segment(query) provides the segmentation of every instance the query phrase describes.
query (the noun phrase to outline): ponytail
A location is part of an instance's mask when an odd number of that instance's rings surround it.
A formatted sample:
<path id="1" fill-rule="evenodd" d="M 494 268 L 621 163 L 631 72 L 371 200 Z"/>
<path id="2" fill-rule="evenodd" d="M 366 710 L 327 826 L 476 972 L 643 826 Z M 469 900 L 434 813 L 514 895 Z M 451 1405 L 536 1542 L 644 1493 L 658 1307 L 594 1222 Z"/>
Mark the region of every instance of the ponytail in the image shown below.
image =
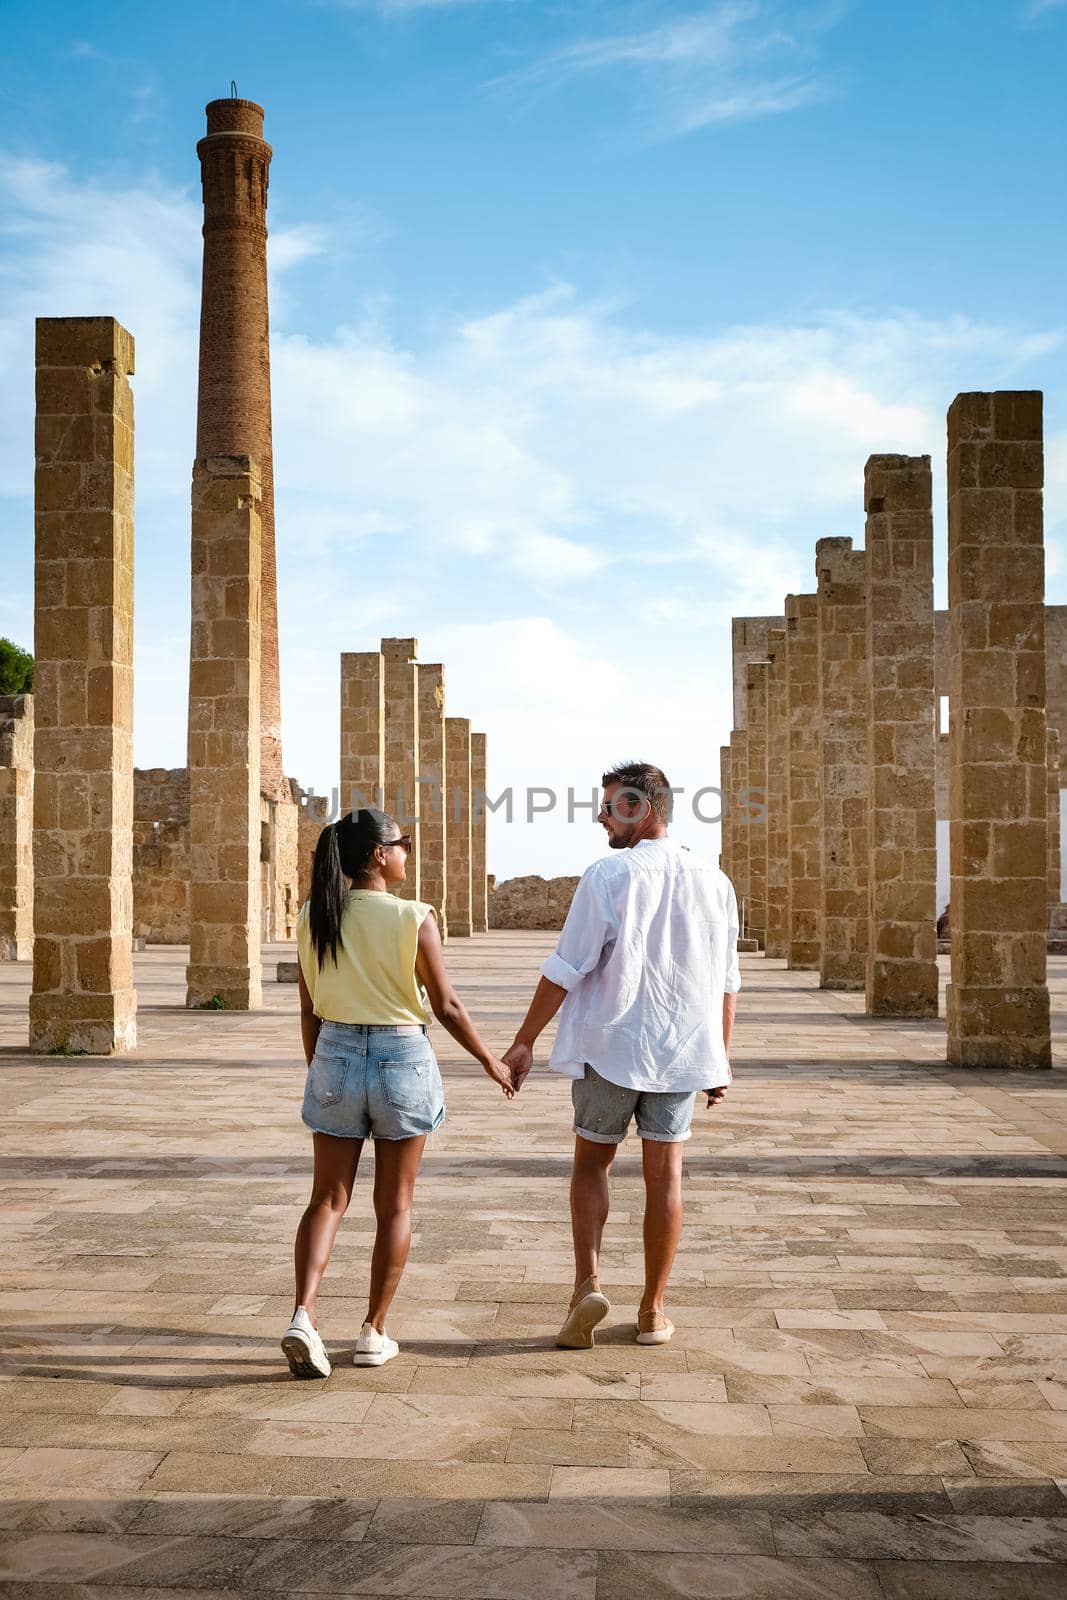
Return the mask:
<path id="1" fill-rule="evenodd" d="M 342 870 L 338 834 L 340 823 L 334 823 L 323 828 L 316 846 L 313 862 L 308 914 L 312 946 L 319 966 L 324 966 L 328 954 L 335 965 L 340 941 L 341 921 L 346 902 L 347 888 Z"/>
<path id="2" fill-rule="evenodd" d="M 369 808 L 342 816 L 337 822 L 323 827 L 314 854 L 308 909 L 311 943 L 319 968 L 329 959 L 336 965 L 341 939 L 341 924 L 347 901 L 347 879 L 356 880 L 366 872 L 376 847 L 386 841 L 386 832 L 398 826 L 388 814 Z"/>

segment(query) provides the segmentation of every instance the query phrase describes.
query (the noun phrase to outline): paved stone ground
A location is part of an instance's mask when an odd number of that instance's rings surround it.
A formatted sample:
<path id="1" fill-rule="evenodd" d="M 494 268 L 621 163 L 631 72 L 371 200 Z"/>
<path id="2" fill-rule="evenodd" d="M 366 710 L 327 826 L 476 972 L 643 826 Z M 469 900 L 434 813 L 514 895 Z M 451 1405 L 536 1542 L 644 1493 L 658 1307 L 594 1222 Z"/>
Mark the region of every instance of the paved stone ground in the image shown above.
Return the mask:
<path id="1" fill-rule="evenodd" d="M 818 993 L 814 977 L 746 957 L 734 1087 L 724 1112 L 702 1115 L 687 1157 L 688 1217 L 671 1309 L 680 1332 L 666 1349 L 631 1342 L 640 1271 L 640 1192 L 633 1144 L 618 1160 L 603 1276 L 615 1307 L 594 1352 L 558 1352 L 551 1345 L 569 1290 L 567 1085 L 542 1073 L 511 1107 L 439 1037 L 451 1120 L 426 1153 L 412 1260 L 391 1324 L 404 1353 L 379 1372 L 346 1364 L 359 1324 L 371 1222 L 364 1184 L 342 1233 L 321 1311 L 337 1370 L 323 1387 L 291 1381 L 276 1344 L 290 1314 L 290 1241 L 307 1189 L 310 1148 L 297 1117 L 301 1080 L 295 989 L 268 981 L 264 1014 L 189 1014 L 180 1009 L 184 950 L 157 947 L 137 958 L 141 1047 L 114 1063 L 24 1056 L 27 967 L 0 967 L 2 1265 L 0 1411 L 0 1586 L 6 1595 L 88 1600 L 175 1592 L 605 1600 L 634 1596 L 975 1600 L 1064 1596 L 1067 1543 L 1067 1075 L 963 1075 L 945 1070 L 941 1027 L 867 1022 L 858 996 Z M 487 1035 L 505 1045 L 552 936 L 501 932 L 450 945 L 449 960 Z M 1063 1063 L 1067 961 L 1052 961 Z"/>

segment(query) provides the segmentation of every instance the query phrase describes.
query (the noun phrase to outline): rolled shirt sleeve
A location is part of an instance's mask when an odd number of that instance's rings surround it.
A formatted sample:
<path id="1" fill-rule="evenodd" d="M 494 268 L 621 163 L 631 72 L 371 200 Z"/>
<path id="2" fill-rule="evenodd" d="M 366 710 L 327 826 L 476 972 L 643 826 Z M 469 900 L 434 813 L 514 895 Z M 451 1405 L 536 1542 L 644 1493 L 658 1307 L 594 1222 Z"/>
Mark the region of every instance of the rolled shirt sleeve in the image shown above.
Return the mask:
<path id="1" fill-rule="evenodd" d="M 569 992 L 598 965 L 605 946 L 617 937 L 619 926 L 618 916 L 606 892 L 595 863 L 583 875 L 578 884 L 554 953 L 547 958 L 541 969 L 542 976 Z"/>
<path id="2" fill-rule="evenodd" d="M 741 988 L 741 978 L 737 946 L 739 934 L 739 917 L 735 892 L 732 884 L 727 880 L 727 936 L 726 969 L 724 985 L 724 993 L 738 993 Z"/>

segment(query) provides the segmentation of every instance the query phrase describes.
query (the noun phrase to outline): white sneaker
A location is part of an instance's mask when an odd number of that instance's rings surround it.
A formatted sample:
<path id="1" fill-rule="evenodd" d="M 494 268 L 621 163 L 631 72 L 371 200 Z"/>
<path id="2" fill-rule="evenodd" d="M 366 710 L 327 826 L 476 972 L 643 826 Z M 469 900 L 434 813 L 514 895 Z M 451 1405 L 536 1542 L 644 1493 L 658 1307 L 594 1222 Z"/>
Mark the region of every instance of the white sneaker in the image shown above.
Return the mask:
<path id="1" fill-rule="evenodd" d="M 353 1364 L 357 1366 L 380 1366 L 397 1356 L 399 1352 L 399 1345 L 383 1331 L 379 1332 L 369 1322 L 365 1322 L 358 1338 L 353 1357 Z"/>
<path id="2" fill-rule="evenodd" d="M 281 1341 L 281 1348 L 286 1357 L 293 1377 L 301 1379 L 328 1378 L 333 1370 L 323 1342 L 304 1307 L 299 1307 L 295 1313 L 292 1321 Z"/>

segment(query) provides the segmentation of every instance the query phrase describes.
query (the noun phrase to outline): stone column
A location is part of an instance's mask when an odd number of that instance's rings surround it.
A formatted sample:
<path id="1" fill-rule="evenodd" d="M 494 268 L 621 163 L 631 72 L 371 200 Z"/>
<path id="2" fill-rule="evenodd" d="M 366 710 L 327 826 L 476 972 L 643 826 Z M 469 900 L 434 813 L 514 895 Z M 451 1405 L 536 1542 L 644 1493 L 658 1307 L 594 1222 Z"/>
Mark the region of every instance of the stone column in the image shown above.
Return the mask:
<path id="1" fill-rule="evenodd" d="M 729 810 L 731 791 L 730 760 L 731 756 L 730 745 L 720 747 L 720 828 L 721 838 L 719 864 L 722 871 L 732 880 L 733 870 L 731 851 L 730 819 Z"/>
<path id="2" fill-rule="evenodd" d="M 134 339 L 114 318 L 38 318 L 36 346 L 37 387 L 35 529 L 34 953 L 29 1034 L 31 1050 L 111 1054 L 136 1045 L 136 999 L 132 979 L 133 400 L 128 378 L 134 367 Z"/>
<path id="3" fill-rule="evenodd" d="M 385 729 L 385 810 L 395 816 L 401 830 L 411 836 L 413 844 L 407 863 L 407 875 L 396 891 L 404 898 L 421 899 L 421 844 L 419 774 L 419 698 L 417 668 L 418 642 L 413 638 L 385 638 L 381 643 L 384 667 Z"/>
<path id="4" fill-rule="evenodd" d="M 260 664 L 261 487 L 258 466 L 246 456 L 196 460 L 192 485 L 192 582 L 189 714 L 190 834 L 190 955 L 187 967 L 186 1007 L 201 1007 L 218 997 L 228 1009 L 249 1010 L 262 1006 L 261 925 Z"/>
<path id="5" fill-rule="evenodd" d="M 819 970 L 821 947 L 822 868 L 821 864 L 820 751 L 817 598 L 816 594 L 786 596 L 786 666 L 789 728 L 788 739 L 788 811 L 789 861 L 788 966 L 795 970 Z"/>
<path id="6" fill-rule="evenodd" d="M 866 653 L 866 552 L 853 550 L 851 538 L 824 538 L 816 542 L 819 660 L 819 703 L 821 759 L 822 891 L 820 988 L 862 991 L 865 986 L 868 943 L 867 814 L 869 802 L 867 731 L 869 689 Z"/>
<path id="7" fill-rule="evenodd" d="M 472 833 L 471 856 L 472 906 L 472 926 L 475 933 L 488 932 L 487 839 L 487 811 L 485 801 L 487 790 L 487 736 L 483 733 L 471 732 L 471 825 Z"/>
<path id="8" fill-rule="evenodd" d="M 264 793 L 270 800 L 292 803 L 282 761 L 281 742 L 268 297 L 266 253 L 266 210 L 271 148 L 263 138 L 264 110 L 255 102 L 227 97 L 206 106 L 206 135 L 198 143 L 204 211 L 196 457 L 247 456 L 257 462 L 261 483 L 262 570 L 261 658 L 261 779 Z"/>
<path id="9" fill-rule="evenodd" d="M 340 712 L 340 814 L 369 807 L 385 810 L 385 671 L 381 651 L 367 652 L 345 652 L 340 655 L 341 678 Z"/>
<path id="10" fill-rule="evenodd" d="M 473 904 L 471 874 L 472 848 L 471 775 L 471 732 L 469 720 L 457 717 L 446 717 L 445 747 L 446 751 L 446 845 L 447 853 L 446 876 L 446 905 L 449 934 L 454 937 L 471 936 L 473 929 Z"/>
<path id="11" fill-rule="evenodd" d="M 447 936 L 446 868 L 447 808 L 445 794 L 445 683 L 443 664 L 416 663 L 419 699 L 420 821 L 421 842 L 420 847 L 421 898 L 435 907 L 442 938 Z"/>
<path id="12" fill-rule="evenodd" d="M 767 709 L 767 677 L 769 665 L 766 661 L 748 662 L 746 673 L 747 730 L 746 735 L 748 803 L 743 810 L 748 836 L 748 874 L 750 907 L 749 934 L 763 947 L 766 934 L 767 832 L 766 799 Z"/>
<path id="13" fill-rule="evenodd" d="M 34 730 L 33 695 L 29 693 L 0 697 L 0 961 L 31 960 L 33 945 L 33 867 L 32 862 L 33 752 Z"/>
<path id="14" fill-rule="evenodd" d="M 951 976 L 947 997 L 948 1061 L 960 1067 L 1047 1067 L 1051 1066 L 1049 999 L 1046 977 L 1047 873 L 1042 398 L 1038 391 L 959 394 L 948 412 L 948 525 L 949 529 Z"/>
<path id="15" fill-rule="evenodd" d="M 938 971 L 936 959 L 936 827 L 935 788 L 937 719 L 930 458 L 880 455 L 869 458 L 865 472 L 867 576 L 866 634 L 869 669 L 868 755 L 869 779 L 868 842 L 869 947 L 866 968 L 866 1012 L 874 1016 L 935 1017 L 938 1012 Z"/>
<path id="16" fill-rule="evenodd" d="M 785 628 L 770 630 L 768 634 L 767 715 L 767 917 L 765 953 L 768 958 L 786 959 L 788 955 L 788 693 L 785 652 Z"/>
<path id="17" fill-rule="evenodd" d="M 1047 805 L 1048 846 L 1047 864 L 1048 886 L 1048 903 L 1050 908 L 1059 906 L 1061 899 L 1060 779 L 1059 766 L 1060 738 L 1058 730 L 1048 727 L 1047 732 Z"/>
<path id="18" fill-rule="evenodd" d="M 731 854 L 734 869 L 733 882 L 739 910 L 742 937 L 749 938 L 750 912 L 749 875 L 749 837 L 747 813 L 742 797 L 747 791 L 747 736 L 744 730 L 733 729 L 730 736 L 731 759 L 731 806 L 730 810 Z"/>

